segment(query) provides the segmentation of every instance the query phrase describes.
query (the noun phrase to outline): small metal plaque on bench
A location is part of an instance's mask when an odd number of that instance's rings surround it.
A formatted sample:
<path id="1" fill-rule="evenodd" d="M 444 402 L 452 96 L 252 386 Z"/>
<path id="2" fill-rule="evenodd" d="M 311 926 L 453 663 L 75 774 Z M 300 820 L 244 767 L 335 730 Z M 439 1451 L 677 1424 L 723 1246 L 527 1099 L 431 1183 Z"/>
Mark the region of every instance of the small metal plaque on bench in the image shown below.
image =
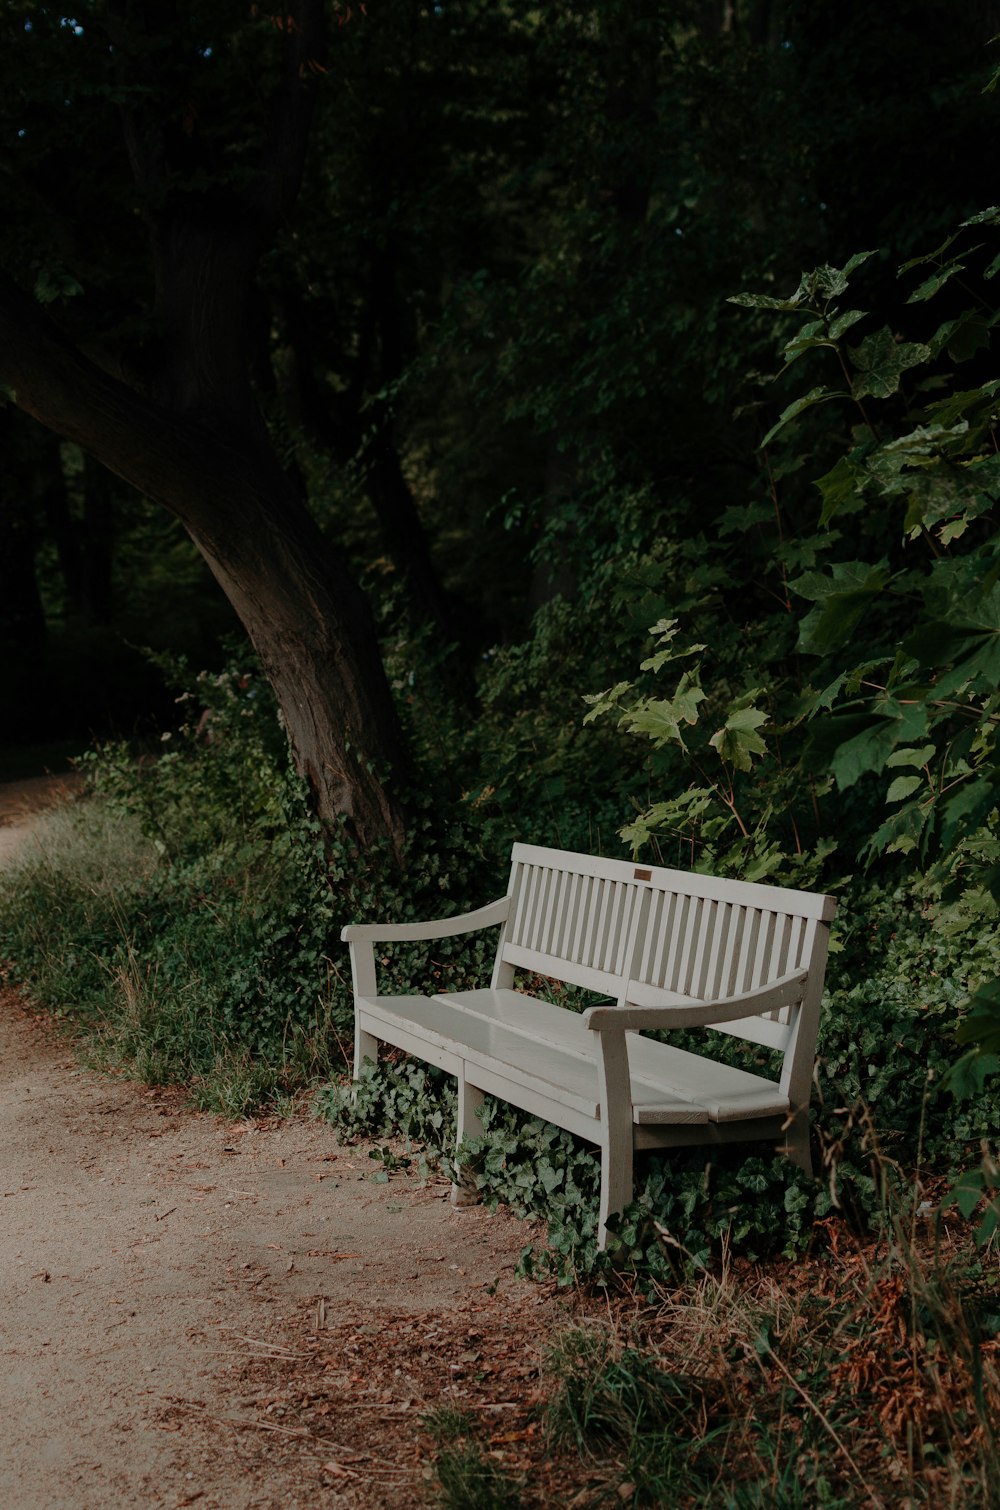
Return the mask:
<path id="1" fill-rule="evenodd" d="M 638 881 L 650 881 L 652 877 L 651 869 L 640 869 L 636 868 L 634 872 L 634 878 Z"/>

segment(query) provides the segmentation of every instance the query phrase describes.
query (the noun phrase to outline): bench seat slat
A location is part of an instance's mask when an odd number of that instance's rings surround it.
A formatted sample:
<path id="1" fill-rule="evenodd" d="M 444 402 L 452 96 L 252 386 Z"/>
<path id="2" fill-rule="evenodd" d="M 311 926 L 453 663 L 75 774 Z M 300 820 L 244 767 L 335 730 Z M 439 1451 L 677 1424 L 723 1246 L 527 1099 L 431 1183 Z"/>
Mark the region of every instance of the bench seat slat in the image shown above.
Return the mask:
<path id="1" fill-rule="evenodd" d="M 484 1018 L 460 1012 L 441 1001 L 426 997 L 401 1010 L 399 997 L 364 998 L 358 1003 L 363 1018 L 375 1026 L 376 1035 L 393 1042 L 392 1031 L 415 1034 L 440 1044 L 466 1064 L 505 1069 L 512 1078 L 532 1084 L 555 1099 L 595 1119 L 598 1115 L 596 1067 L 554 1044 L 531 1038 Z"/>
<path id="2" fill-rule="evenodd" d="M 453 993 L 439 993 L 435 999 L 447 1004 L 456 1010 L 494 1022 L 527 1036 L 554 1044 L 591 1063 L 594 1057 L 593 1035 L 578 1014 L 568 1012 L 565 1008 L 527 995 L 516 990 L 483 988 Z"/>
<path id="3" fill-rule="evenodd" d="M 734 1066 L 727 1065 L 638 1034 L 628 1033 L 629 1057 L 636 1106 L 644 1105 L 643 1090 L 652 1085 L 671 1092 L 687 1101 L 705 1104 L 711 1121 L 779 1114 L 788 1110 L 788 1099 L 774 1082 Z M 591 1065 L 595 1063 L 595 1038 L 581 1016 L 557 1005 L 511 990 L 478 989 L 465 992 L 441 994 L 435 999 L 530 1039 L 551 1044 Z M 658 992 L 658 1005 L 688 1005 L 692 999 L 675 993 Z M 634 1120 L 658 1120 L 644 1115 Z"/>

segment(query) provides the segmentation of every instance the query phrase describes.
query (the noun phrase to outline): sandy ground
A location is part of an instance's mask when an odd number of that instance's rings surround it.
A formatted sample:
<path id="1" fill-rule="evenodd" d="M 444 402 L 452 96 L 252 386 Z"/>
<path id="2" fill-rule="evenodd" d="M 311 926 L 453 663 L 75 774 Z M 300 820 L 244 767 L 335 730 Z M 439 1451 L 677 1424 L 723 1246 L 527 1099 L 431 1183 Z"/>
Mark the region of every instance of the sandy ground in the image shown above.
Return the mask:
<path id="1" fill-rule="evenodd" d="M 530 1390 L 543 1338 L 562 1312 L 558 1300 L 514 1277 L 517 1255 L 534 1234 L 526 1224 L 482 1208 L 453 1212 L 444 1182 L 424 1185 L 407 1170 L 376 1184 L 367 1148 L 338 1146 L 328 1127 L 309 1119 L 234 1124 L 186 1109 L 181 1097 L 82 1069 L 65 1040 L 11 988 L 1 988 L 0 1010 L 0 1505 L 11 1510 L 88 1510 L 112 1506 L 282 1507 L 419 1505 L 429 1503 L 428 1446 L 419 1417 L 444 1403 L 478 1410 L 516 1467 L 519 1448 L 501 1429 L 511 1389 Z M 31 825 L 25 808 L 53 795 L 49 786 L 0 797 L 0 837 L 8 858 Z"/>

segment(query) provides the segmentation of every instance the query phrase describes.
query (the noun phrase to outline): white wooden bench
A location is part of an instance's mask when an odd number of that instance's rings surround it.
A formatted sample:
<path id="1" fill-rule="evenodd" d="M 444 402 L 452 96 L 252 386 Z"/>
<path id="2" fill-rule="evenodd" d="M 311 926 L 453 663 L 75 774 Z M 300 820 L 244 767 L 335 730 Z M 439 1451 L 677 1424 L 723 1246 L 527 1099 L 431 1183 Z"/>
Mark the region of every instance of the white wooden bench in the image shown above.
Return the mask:
<path id="1" fill-rule="evenodd" d="M 608 1218 L 632 1199 L 633 1150 L 768 1139 L 804 1169 L 811 1169 L 808 1112 L 822 986 L 834 900 L 827 896 L 518 844 L 514 845 L 508 894 L 477 911 L 431 923 L 349 925 L 341 934 L 350 947 L 355 999 L 355 1080 L 366 1059 L 376 1062 L 379 1042 L 390 1044 L 458 1077 L 458 1142 L 477 1134 L 476 1112 L 487 1092 L 599 1145 L 602 1159 L 599 1242 L 606 1246 Z M 499 939 L 489 988 L 429 995 L 378 995 L 374 945 L 448 937 L 499 926 Z M 699 1027 L 735 1035 L 782 1057 L 775 1079 L 715 1061 L 708 1033 L 703 1056 L 645 1036 L 643 1031 Z M 543 1000 L 524 987 L 524 972 L 600 993 L 607 1001 L 579 1013 Z M 475 1196 L 456 1175 L 452 1199 L 462 1205 Z"/>

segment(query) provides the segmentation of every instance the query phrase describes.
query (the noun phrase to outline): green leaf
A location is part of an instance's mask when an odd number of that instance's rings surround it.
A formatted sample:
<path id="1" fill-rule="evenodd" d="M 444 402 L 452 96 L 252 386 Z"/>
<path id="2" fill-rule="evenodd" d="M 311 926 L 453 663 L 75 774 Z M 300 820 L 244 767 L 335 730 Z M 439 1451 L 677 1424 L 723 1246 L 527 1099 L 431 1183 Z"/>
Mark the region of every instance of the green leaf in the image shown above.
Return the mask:
<path id="1" fill-rule="evenodd" d="M 823 500 L 820 523 L 826 527 L 839 512 L 854 512 L 864 504 L 863 487 L 866 475 L 862 467 L 856 463 L 853 452 L 851 456 L 841 457 L 831 470 L 815 481 Z"/>
<path id="2" fill-rule="evenodd" d="M 948 617 L 927 616 L 904 642 L 903 649 L 924 667 L 949 667 L 937 680 L 937 695 L 950 697 L 965 683 L 978 679 L 994 687 L 1000 684 L 1000 588 L 973 596 L 974 588 L 971 583 L 967 603 L 955 601 L 947 605 Z"/>
<path id="3" fill-rule="evenodd" d="M 862 775 L 883 771 L 893 750 L 901 744 L 911 744 L 926 731 L 927 711 L 921 704 L 902 706 L 896 715 L 874 712 L 843 715 L 816 721 L 811 746 L 823 753 L 824 762 L 831 771 L 841 792 L 854 785 Z"/>
<path id="4" fill-rule="evenodd" d="M 633 684 L 628 682 L 619 682 L 605 692 L 598 694 L 583 694 L 583 701 L 590 705 L 590 711 L 584 716 L 583 723 L 587 724 L 610 711 L 620 711 L 620 699 L 633 690 Z"/>
<path id="5" fill-rule="evenodd" d="M 890 785 L 886 797 L 886 802 L 895 802 L 904 800 L 910 796 L 923 785 L 923 778 L 919 776 L 899 776 L 894 779 Z"/>
<path id="6" fill-rule="evenodd" d="M 941 844 L 946 849 L 953 848 L 961 836 L 973 834 L 985 823 L 1000 797 L 996 780 L 970 776 L 964 779 L 958 789 L 952 793 L 944 804 L 941 825 Z"/>
<path id="7" fill-rule="evenodd" d="M 975 1043 L 979 1049 L 989 1053 L 1000 1050 L 1000 979 L 994 979 L 985 983 L 970 998 L 968 1015 L 958 1026 L 956 1037 L 960 1043 Z"/>
<path id="8" fill-rule="evenodd" d="M 852 273 L 865 262 L 877 254 L 876 250 L 874 250 L 854 254 L 848 261 L 843 269 L 844 285 L 846 288 L 846 282 L 850 275 Z"/>
<path id="9" fill-rule="evenodd" d="M 767 713 L 751 705 L 733 710 L 727 719 L 725 725 L 712 736 L 709 742 L 716 750 L 723 761 L 743 771 L 749 771 L 752 766 L 752 754 L 766 754 L 767 746 L 757 731 L 768 719 Z"/>
<path id="10" fill-rule="evenodd" d="M 831 340 L 825 329 L 826 322 L 821 319 L 808 322 L 784 347 L 785 364 L 789 364 L 806 352 L 818 347 L 829 347 L 835 349 L 835 342 Z"/>
<path id="11" fill-rule="evenodd" d="M 844 644 L 851 636 L 869 605 L 894 577 L 887 563 L 881 562 L 874 566 L 856 561 L 835 563 L 829 573 L 809 572 L 789 584 L 793 592 L 816 603 L 816 607 L 807 614 L 800 626 L 799 648 L 814 654 L 823 654 Z"/>
<path id="12" fill-rule="evenodd" d="M 971 1218 L 984 1194 L 984 1178 L 981 1171 L 965 1171 L 954 1184 L 945 1204 L 956 1204 L 966 1220 Z"/>
<path id="13" fill-rule="evenodd" d="M 989 349 L 991 334 L 991 321 L 979 313 L 970 311 L 967 317 L 959 322 L 947 345 L 948 355 L 955 362 L 967 361 L 979 351 Z"/>
<path id="14" fill-rule="evenodd" d="M 46 304 L 71 298 L 83 293 L 83 286 L 60 265 L 41 267 L 37 275 L 34 290 L 34 294 L 39 303 Z"/>
<path id="15" fill-rule="evenodd" d="M 781 299 L 769 296 L 746 293 L 731 296 L 728 296 L 726 302 L 746 308 L 788 312 L 792 312 L 801 309 L 800 301 L 796 297 Z"/>
<path id="16" fill-rule="evenodd" d="M 887 761 L 887 767 L 912 766 L 923 768 L 932 760 L 936 753 L 936 746 L 929 743 L 919 747 L 902 748 L 894 751 Z"/>
<path id="17" fill-rule="evenodd" d="M 948 1091 L 956 1101 L 966 1100 L 981 1094 L 986 1079 L 1000 1068 L 1000 1059 L 991 1054 L 985 1054 L 973 1048 L 952 1064 L 946 1071 L 942 1079 L 942 1088 Z M 972 1176 L 982 1187 L 982 1174 L 977 1170 Z"/>
<path id="18" fill-rule="evenodd" d="M 707 647 L 703 644 L 694 644 L 684 648 L 674 647 L 671 642 L 676 637 L 678 620 L 661 619 L 649 629 L 650 634 L 659 636 L 658 642 L 662 648 L 641 663 L 641 669 L 657 673 L 669 661 L 701 652 Z"/>
<path id="19" fill-rule="evenodd" d="M 867 396 L 884 398 L 898 391 L 901 375 L 905 371 L 930 359 L 932 353 L 929 347 L 921 343 L 897 342 L 890 328 L 884 327 L 865 340 L 858 348 L 848 348 L 849 356 L 858 373 L 851 386 L 851 396 L 857 399 Z"/>
<path id="20" fill-rule="evenodd" d="M 837 749 L 831 761 L 831 768 L 839 789 L 843 791 L 853 786 L 862 775 L 882 770 L 895 742 L 895 731 L 891 720 L 875 718 L 867 728 L 852 737 Z"/>
<path id="21" fill-rule="evenodd" d="M 957 238 L 957 233 L 952 233 L 936 248 L 931 252 L 912 258 L 900 266 L 897 270 L 897 277 L 901 277 L 913 268 L 937 260 L 954 242 Z"/>
<path id="22" fill-rule="evenodd" d="M 826 263 L 804 275 L 794 297 L 797 304 L 801 305 L 808 301 L 824 304 L 844 293 L 848 286 L 851 274 L 867 260 L 875 255 L 875 251 L 854 254 L 841 270 Z"/>
<path id="23" fill-rule="evenodd" d="M 962 228 L 983 224 L 1000 225 L 1000 206 L 994 206 L 979 212 L 961 223 Z"/>
<path id="24" fill-rule="evenodd" d="M 814 705 L 810 712 L 814 713 L 820 710 L 829 710 L 843 688 L 847 678 L 847 673 L 841 673 L 819 693 L 815 695 Z"/>
<path id="25" fill-rule="evenodd" d="M 892 813 L 879 827 L 866 846 L 866 854 L 873 856 L 884 852 L 906 854 L 918 849 L 922 838 L 928 826 L 929 811 L 911 803 Z"/>
<path id="26" fill-rule="evenodd" d="M 852 309 L 839 314 L 831 322 L 829 328 L 830 339 L 835 341 L 869 312 Z"/>
<path id="27" fill-rule="evenodd" d="M 845 391 L 816 386 L 805 395 L 801 396 L 788 405 L 760 443 L 759 449 L 765 448 L 787 423 L 810 407 L 834 398 L 847 397 Z"/>
<path id="28" fill-rule="evenodd" d="M 943 269 L 925 279 L 909 296 L 907 303 L 912 303 L 926 301 L 933 297 L 952 276 L 964 270 L 964 264 L 957 262 L 953 262 Z"/>
<path id="29" fill-rule="evenodd" d="M 698 704 L 707 696 L 696 680 L 698 672 L 685 672 L 678 684 L 674 697 L 670 699 L 644 699 L 624 715 L 622 724 L 630 732 L 642 735 L 652 740 L 658 748 L 670 742 L 678 744 L 682 749 L 687 749 L 679 726 L 683 723 L 694 726 L 698 719 Z"/>

